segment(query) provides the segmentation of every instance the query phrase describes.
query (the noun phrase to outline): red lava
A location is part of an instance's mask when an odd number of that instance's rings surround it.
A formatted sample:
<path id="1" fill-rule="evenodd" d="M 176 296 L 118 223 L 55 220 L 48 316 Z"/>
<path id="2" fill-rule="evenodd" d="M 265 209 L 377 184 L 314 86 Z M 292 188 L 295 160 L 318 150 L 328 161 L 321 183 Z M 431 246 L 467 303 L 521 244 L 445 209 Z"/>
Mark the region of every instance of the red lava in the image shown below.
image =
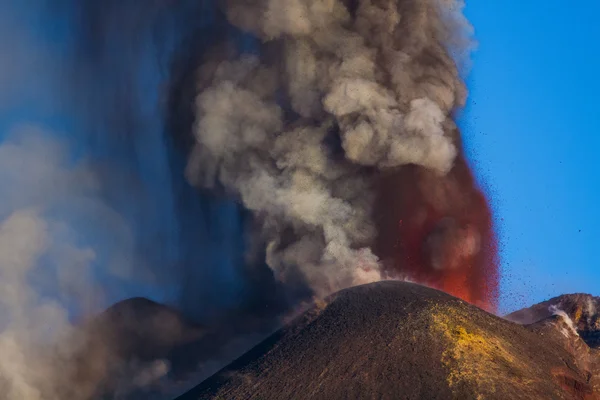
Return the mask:
<path id="1" fill-rule="evenodd" d="M 492 312 L 497 310 L 499 291 L 498 255 L 491 210 L 485 195 L 478 185 L 462 153 L 457 157 L 453 169 L 444 177 L 417 166 L 407 166 L 386 174 L 379 183 L 376 216 L 379 233 L 376 250 L 390 275 L 400 275 L 422 284 L 439 289 Z"/>

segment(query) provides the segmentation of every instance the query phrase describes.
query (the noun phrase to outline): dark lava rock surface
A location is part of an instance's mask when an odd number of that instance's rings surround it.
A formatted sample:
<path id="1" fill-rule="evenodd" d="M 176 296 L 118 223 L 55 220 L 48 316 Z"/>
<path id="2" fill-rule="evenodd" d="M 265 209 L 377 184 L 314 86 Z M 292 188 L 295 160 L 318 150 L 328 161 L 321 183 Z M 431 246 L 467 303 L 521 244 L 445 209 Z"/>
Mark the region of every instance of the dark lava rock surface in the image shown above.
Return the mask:
<path id="1" fill-rule="evenodd" d="M 175 310 L 169 307 L 144 298 L 131 298 L 115 304 L 93 319 L 88 325 L 88 331 L 100 333 L 99 337 L 110 347 L 117 357 L 125 359 L 134 358 L 142 360 L 150 360 L 167 357 L 172 348 L 181 344 L 193 341 L 204 334 L 204 329 L 189 323 Z"/>
<path id="2" fill-rule="evenodd" d="M 531 324 L 547 318 L 557 313 L 564 312 L 571 320 L 580 337 L 592 348 L 600 348 L 600 316 L 597 311 L 600 310 L 600 298 L 592 296 L 588 294 L 566 294 L 518 311 L 512 313 L 506 316 L 507 319 L 523 324 Z"/>
<path id="3" fill-rule="evenodd" d="M 95 389 L 91 398 L 138 400 L 170 399 L 190 387 L 190 382 L 196 382 L 209 376 L 273 331 L 274 327 L 261 319 L 240 316 L 232 322 L 217 324 L 209 328 L 191 322 L 175 309 L 144 298 L 131 298 L 118 303 L 81 325 L 85 345 L 77 358 L 77 376 L 72 377 L 72 381 Z"/>
<path id="4" fill-rule="evenodd" d="M 136 392 L 163 377 L 172 370 L 173 364 L 177 362 L 172 356 L 174 350 L 198 341 L 205 335 L 205 328 L 188 323 L 176 310 L 144 298 L 132 298 L 117 303 L 85 323 L 80 327 L 84 344 L 75 360 L 78 364 L 76 375 L 70 378 L 76 386 L 94 388 L 92 398 L 105 398 L 111 394 L 119 393 L 120 398 L 126 398 L 125 393 Z M 79 390 L 80 393 L 91 392 Z M 79 395 L 86 398 L 90 396 Z"/>
<path id="5" fill-rule="evenodd" d="M 532 325 L 524 326 L 495 316 L 444 293 L 411 283 L 387 281 L 356 287 L 339 292 L 299 317 L 222 370 L 176 400 L 213 399 L 325 399 L 600 399 L 597 381 L 597 354 L 584 343 L 578 335 L 570 330 L 562 317 L 545 314 Z"/>

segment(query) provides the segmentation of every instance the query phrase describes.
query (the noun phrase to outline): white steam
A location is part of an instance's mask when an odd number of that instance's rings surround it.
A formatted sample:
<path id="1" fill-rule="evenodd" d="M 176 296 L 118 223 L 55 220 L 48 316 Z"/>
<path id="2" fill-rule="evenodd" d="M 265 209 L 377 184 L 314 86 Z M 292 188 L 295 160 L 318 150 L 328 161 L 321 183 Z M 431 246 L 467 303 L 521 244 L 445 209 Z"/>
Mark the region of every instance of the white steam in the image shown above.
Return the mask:
<path id="1" fill-rule="evenodd" d="M 591 324 L 593 319 L 596 314 L 597 309 L 595 300 L 592 296 L 588 296 L 585 300 L 585 314 L 587 314 L 587 324 Z"/>
<path id="2" fill-rule="evenodd" d="M 74 242 L 64 242 L 66 226 L 45 216 L 48 207 L 69 191 L 83 191 L 91 183 L 85 170 L 65 168 L 64 154 L 56 143 L 46 138 L 41 131 L 31 127 L 21 127 L 0 145 L 0 187 L 2 191 L 0 202 L 0 308 L 2 324 L 0 335 L 0 370 L 3 392 L 8 400 L 22 400 L 53 399 L 53 386 L 62 379 L 57 374 L 67 374 L 67 365 L 54 364 L 55 357 L 48 354 L 48 348 L 72 329 L 68 319 L 68 312 L 55 298 L 51 300 L 52 289 L 76 295 L 92 293 L 86 285 L 89 275 L 89 263 L 96 257 L 92 250 L 78 247 Z M 65 355 L 74 349 L 68 348 L 58 348 L 56 352 Z M 87 299 L 83 297 L 70 299 L 85 304 Z M 50 289 L 48 298 L 39 294 Z M 68 289 L 74 287 L 82 290 L 78 292 Z M 46 281 L 45 277 L 52 277 L 52 281 Z M 60 286 L 49 288 L 47 284 Z"/>
<path id="3" fill-rule="evenodd" d="M 575 336 L 579 336 L 577 330 L 573 321 L 567 313 L 563 310 L 559 308 L 555 305 L 551 305 L 548 310 L 554 315 L 561 317 L 568 329 L 568 332 L 566 329 L 562 329 L 561 332 L 564 336 L 568 338 L 570 333 Z"/>
<path id="4" fill-rule="evenodd" d="M 92 170 L 84 164 L 70 162 L 67 151 L 50 133 L 32 126 L 21 126 L 9 133 L 0 145 L 0 355 L 0 392 L 5 400 L 53 400 L 90 398 L 107 374 L 106 356 L 100 348 L 94 349 L 94 360 L 86 359 L 89 338 L 68 319 L 71 314 L 84 315 L 99 311 L 101 291 L 95 283 L 94 263 L 98 261 L 95 250 L 81 244 L 81 233 L 74 228 L 81 222 L 70 218 L 102 218 L 112 226 L 122 225 L 112 233 L 119 236 L 124 224 L 100 199 L 98 182 Z M 127 260 L 128 247 L 116 249 L 115 262 Z"/>
<path id="5" fill-rule="evenodd" d="M 231 23 L 261 39 L 265 46 L 265 54 L 228 59 L 214 51 L 198 69 L 199 93 L 196 100 L 195 148 L 189 164 L 188 175 L 193 182 L 204 187 L 222 186 L 256 216 L 266 248 L 268 264 L 281 281 L 295 280 L 299 273 L 315 292 L 321 295 L 353 285 L 382 279 L 380 265 L 370 249 L 376 234 L 372 219 L 373 195 L 370 185 L 374 170 L 415 164 L 444 175 L 450 170 L 457 152 L 450 113 L 464 103 L 466 92 L 454 58 L 468 54 L 470 27 L 462 15 L 462 2 L 443 0 L 359 0 L 352 11 L 344 0 L 225 0 L 226 12 Z"/>

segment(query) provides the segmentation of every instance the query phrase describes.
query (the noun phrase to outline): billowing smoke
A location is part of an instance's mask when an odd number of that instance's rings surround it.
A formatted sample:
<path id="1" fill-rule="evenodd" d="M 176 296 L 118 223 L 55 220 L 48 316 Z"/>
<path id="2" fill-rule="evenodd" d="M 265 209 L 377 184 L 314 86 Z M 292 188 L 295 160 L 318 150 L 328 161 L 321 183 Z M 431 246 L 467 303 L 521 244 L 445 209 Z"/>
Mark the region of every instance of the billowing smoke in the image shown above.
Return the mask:
<path id="1" fill-rule="evenodd" d="M 385 272 L 371 248 L 376 238 L 376 227 L 373 219 L 375 198 L 374 179 L 378 172 L 414 164 L 443 177 L 451 170 L 460 145 L 455 136 L 451 113 L 464 103 L 466 92 L 454 58 L 468 53 L 470 28 L 461 13 L 462 1 L 420 1 L 226 0 L 222 5 L 230 23 L 260 39 L 262 44 L 258 55 L 243 53 L 232 57 L 218 47 L 203 59 L 197 70 L 194 132 L 196 139 L 188 170 L 189 177 L 199 186 L 209 188 L 220 186 L 240 200 L 255 216 L 257 227 L 254 233 L 264 240 L 267 262 L 279 280 L 287 283 L 305 281 L 319 296 L 352 285 L 383 279 Z"/>
<path id="2" fill-rule="evenodd" d="M 98 182 L 93 173 L 84 163 L 74 163 L 69 160 L 67 149 L 47 132 L 33 126 L 21 126 L 10 132 L 0 147 L 0 186 L 2 193 L 0 204 L 0 312 L 1 319 L 0 350 L 0 385 L 4 398 L 11 400 L 27 400 L 69 398 L 87 398 L 95 388 L 74 385 L 70 380 L 75 373 L 75 358 L 85 345 L 70 320 L 70 315 L 91 312 L 102 294 L 94 283 L 93 266 L 98 256 L 93 249 L 82 244 L 74 223 L 77 217 L 85 214 L 85 210 L 113 225 L 112 234 L 119 236 L 122 221 L 98 197 Z M 66 201 L 71 208 L 69 218 L 65 218 L 63 206 Z M 117 258 L 122 257 L 123 253 L 113 255 Z"/>
<path id="3" fill-rule="evenodd" d="M 183 161 L 176 180 L 170 178 L 177 168 L 162 133 L 162 119 L 157 109 L 156 66 L 152 64 L 154 49 L 146 51 L 148 27 L 141 28 L 144 39 L 121 42 L 103 36 L 112 29 L 102 21 L 97 26 L 101 40 L 87 48 L 85 56 L 71 34 L 78 31 L 81 16 L 58 14 L 49 19 L 41 3 L 0 2 L 0 47 L 5 55 L 0 62 L 0 272 L 0 397 L 10 400 L 92 399 L 114 370 L 126 367 L 115 361 L 111 342 L 102 337 L 105 332 L 83 332 L 81 322 L 110 304 L 129 296 L 145 296 L 177 304 L 187 293 L 196 291 L 194 317 L 202 318 L 237 302 L 235 279 L 227 267 L 235 261 L 238 240 L 231 240 L 228 230 L 241 237 L 235 222 L 235 206 L 222 213 L 233 215 L 231 224 L 206 236 L 207 226 L 197 223 L 203 204 L 186 208 L 186 220 L 196 224 L 194 229 L 181 228 L 178 195 L 187 189 L 195 202 L 200 203 L 193 190 L 184 185 Z M 216 252 L 230 252 L 230 259 L 216 258 Z M 88 13 L 71 4 L 68 11 Z M 104 55 L 104 39 L 113 44 Z M 186 276 L 192 264 L 200 272 Z M 219 298 L 211 288 L 218 285 Z M 121 59 L 124 53 L 132 55 L 130 59 Z M 91 3 L 76 2 L 83 8 Z"/>
<path id="4" fill-rule="evenodd" d="M 459 73 L 469 53 L 471 28 L 461 14 L 461 0 L 156 0 L 141 2 L 134 0 L 60 0 L 49 2 L 54 31 L 41 34 L 61 48 L 15 46 L 12 26 L 0 25 L 12 42 L 0 44 L 16 56 L 0 62 L 0 84 L 10 96 L 0 96 L 0 107 L 17 107 L 13 93 L 26 92 L 43 101 L 44 110 L 68 118 L 59 122 L 65 134 L 48 134 L 49 128 L 19 127 L 0 144 L 0 323 L 0 376 L 0 389 L 10 400 L 92 398 L 113 365 L 102 340 L 89 343 L 73 320 L 126 297 L 142 295 L 172 304 L 200 322 L 223 321 L 231 336 L 264 331 L 267 319 L 311 295 L 321 296 L 347 286 L 400 276 L 441 288 L 469 300 L 485 300 L 482 295 L 464 295 L 454 286 L 485 287 L 487 270 L 479 268 L 487 259 L 478 256 L 486 245 L 489 210 L 470 173 L 452 115 L 464 103 L 466 92 Z M 476 257 L 478 261 L 469 264 L 468 274 L 457 265 Z M 165 364 L 150 364 L 154 372 L 166 373 Z M 398 243 L 408 249 L 398 257 L 392 250 Z M 395 192 L 401 193 L 402 202 L 395 203 Z M 24 68 L 13 67 L 22 59 Z M 247 314 L 258 320 L 240 319 Z"/>

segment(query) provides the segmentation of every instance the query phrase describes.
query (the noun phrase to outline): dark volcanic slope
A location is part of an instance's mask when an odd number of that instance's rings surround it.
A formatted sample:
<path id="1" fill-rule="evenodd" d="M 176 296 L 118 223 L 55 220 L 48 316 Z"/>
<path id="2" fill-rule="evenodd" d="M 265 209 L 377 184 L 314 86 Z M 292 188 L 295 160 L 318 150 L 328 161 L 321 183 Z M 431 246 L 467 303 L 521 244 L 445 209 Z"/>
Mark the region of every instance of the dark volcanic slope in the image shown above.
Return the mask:
<path id="1" fill-rule="evenodd" d="M 207 327 L 197 325 L 189 321 L 175 309 L 144 298 L 132 298 L 118 303 L 88 321 L 82 327 L 83 338 L 87 341 L 77 359 L 77 375 L 72 379 L 96 389 L 95 393 L 104 393 L 106 398 L 137 399 L 171 398 L 189 386 L 189 379 L 203 379 L 210 375 L 274 330 L 273 323 L 269 318 L 238 318 L 234 321 L 228 319 L 223 323 Z"/>
<path id="2" fill-rule="evenodd" d="M 85 344 L 75 358 L 77 374 L 71 378 L 76 385 L 93 388 L 96 398 L 101 393 L 127 393 L 137 391 L 162 377 L 174 363 L 171 356 L 174 349 L 199 341 L 205 335 L 205 330 L 201 327 L 190 324 L 174 309 L 143 298 L 134 298 L 119 302 L 84 324 L 81 331 Z M 195 354 L 199 359 L 201 354 Z"/>
<path id="3" fill-rule="evenodd" d="M 177 400 L 217 399 L 476 399 L 597 399 L 590 383 L 591 372 L 573 354 L 563 342 L 564 336 L 549 334 L 547 329 L 529 329 L 494 316 L 441 292 L 414 284 L 399 282 L 382 282 L 345 290 L 331 297 L 327 306 L 316 307 L 266 340 L 226 368 Z"/>
<path id="4" fill-rule="evenodd" d="M 95 318 L 88 326 L 88 330 L 94 333 L 107 343 L 118 356 L 125 359 L 134 358 L 145 360 L 151 360 L 167 356 L 170 349 L 179 344 L 189 342 L 198 338 L 204 333 L 202 328 L 190 324 L 175 310 L 171 308 L 144 298 L 132 298 L 118 303 L 109 308 Z"/>
<path id="5" fill-rule="evenodd" d="M 544 319 L 558 312 L 563 312 L 570 317 L 578 333 L 585 342 L 592 348 L 600 348 L 600 316 L 597 311 L 600 309 L 600 298 L 592 296 L 588 294 L 565 294 L 527 308 L 512 313 L 506 316 L 507 319 L 524 324 L 530 324 Z"/>

